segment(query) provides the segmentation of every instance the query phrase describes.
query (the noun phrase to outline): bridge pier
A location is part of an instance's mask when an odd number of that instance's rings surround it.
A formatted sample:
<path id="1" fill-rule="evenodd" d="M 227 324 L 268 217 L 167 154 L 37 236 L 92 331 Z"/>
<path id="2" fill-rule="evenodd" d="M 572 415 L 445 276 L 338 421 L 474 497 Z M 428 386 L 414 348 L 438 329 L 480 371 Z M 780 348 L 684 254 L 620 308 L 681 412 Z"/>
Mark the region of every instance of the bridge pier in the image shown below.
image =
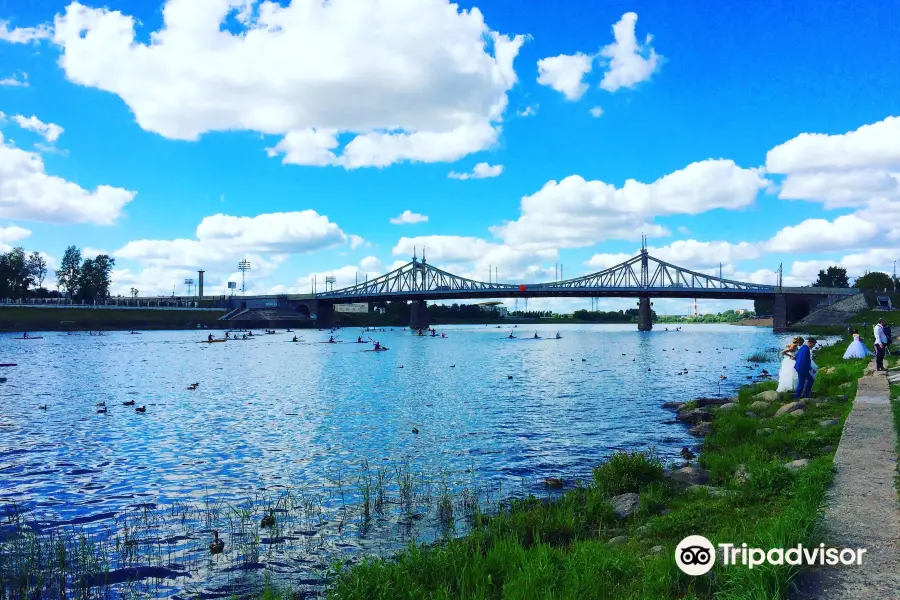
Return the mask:
<path id="1" fill-rule="evenodd" d="M 786 331 L 788 327 L 787 314 L 787 298 L 785 294 L 778 294 L 774 297 L 773 316 L 773 332 L 778 333 Z"/>
<path id="2" fill-rule="evenodd" d="M 651 302 L 649 297 L 641 297 L 639 300 L 639 305 L 638 328 L 639 331 L 652 331 L 652 315 Z"/>
<path id="3" fill-rule="evenodd" d="M 334 325 L 334 304 L 319 301 L 317 303 L 317 307 L 315 319 L 315 324 L 317 328 L 324 329 L 331 329 Z"/>
<path id="4" fill-rule="evenodd" d="M 425 300 L 420 300 L 416 301 L 412 301 L 410 305 L 410 328 L 416 330 L 427 329 L 429 326 L 429 320 L 427 304 Z"/>

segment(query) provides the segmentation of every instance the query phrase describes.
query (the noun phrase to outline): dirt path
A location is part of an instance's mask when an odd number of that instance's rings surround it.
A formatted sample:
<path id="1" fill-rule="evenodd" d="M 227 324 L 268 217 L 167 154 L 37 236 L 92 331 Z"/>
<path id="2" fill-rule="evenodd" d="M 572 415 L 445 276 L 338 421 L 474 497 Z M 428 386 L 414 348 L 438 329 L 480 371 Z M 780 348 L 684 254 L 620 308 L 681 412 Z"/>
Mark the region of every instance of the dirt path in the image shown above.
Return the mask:
<path id="1" fill-rule="evenodd" d="M 845 424 L 842 438 L 835 456 L 836 477 L 827 495 L 823 523 L 828 547 L 867 548 L 862 565 L 823 567 L 803 575 L 798 582 L 799 592 L 794 598 L 825 600 L 864 600 L 900 599 L 900 504 L 894 482 L 897 467 L 896 436 L 893 423 L 888 382 L 883 373 L 874 373 L 874 360 L 860 381 L 853 409 Z"/>

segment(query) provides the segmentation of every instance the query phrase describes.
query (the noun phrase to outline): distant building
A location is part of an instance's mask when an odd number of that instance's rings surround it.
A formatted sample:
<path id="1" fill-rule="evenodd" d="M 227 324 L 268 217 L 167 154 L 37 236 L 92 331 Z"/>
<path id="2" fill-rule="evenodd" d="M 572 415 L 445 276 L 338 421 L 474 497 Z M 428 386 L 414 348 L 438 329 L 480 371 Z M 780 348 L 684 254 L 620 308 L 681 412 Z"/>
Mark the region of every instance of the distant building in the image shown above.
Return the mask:
<path id="1" fill-rule="evenodd" d="M 498 314 L 501 318 L 507 318 L 509 313 L 508 308 L 504 306 L 501 302 L 493 302 L 477 303 L 478 308 L 485 312 L 494 312 Z"/>
<path id="2" fill-rule="evenodd" d="M 745 309 L 738 309 L 734 312 L 738 315 L 742 315 L 746 313 L 748 311 Z"/>
<path id="3" fill-rule="evenodd" d="M 369 307 L 368 303 L 350 303 L 348 304 L 334 304 L 334 312 L 353 313 L 369 313 Z"/>

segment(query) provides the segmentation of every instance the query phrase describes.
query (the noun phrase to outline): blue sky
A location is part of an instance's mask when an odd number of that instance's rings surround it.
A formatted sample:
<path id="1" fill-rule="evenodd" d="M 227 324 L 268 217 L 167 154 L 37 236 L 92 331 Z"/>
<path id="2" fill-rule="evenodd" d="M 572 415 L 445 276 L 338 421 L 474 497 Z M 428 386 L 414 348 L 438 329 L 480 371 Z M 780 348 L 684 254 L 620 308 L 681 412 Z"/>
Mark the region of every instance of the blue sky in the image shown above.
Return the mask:
<path id="1" fill-rule="evenodd" d="M 340 285 L 353 283 L 357 272 L 379 273 L 409 258 L 408 249 L 426 244 L 431 261 L 461 274 L 486 279 L 488 265 L 496 265 L 503 281 L 552 280 L 558 262 L 568 277 L 598 270 L 634 253 L 644 230 L 655 255 L 702 271 L 722 271 L 735 278 L 770 283 L 783 262 L 788 283 L 807 284 L 825 264 L 843 263 L 854 276 L 873 269 L 891 270 L 900 249 L 900 107 L 900 17 L 884 3 L 519 2 L 462 3 L 458 10 L 442 0 L 384 0 L 377 11 L 365 0 L 266 4 L 248 0 L 115 0 L 103 3 L 0 1 L 0 134 L 0 247 L 22 245 L 57 260 L 69 243 L 116 256 L 115 291 L 184 292 L 183 278 L 198 268 L 206 268 L 209 294 L 234 277 L 237 261 L 246 255 L 255 266 L 247 287 L 258 292 L 309 291 L 309 277 L 334 272 Z M 429 217 L 414 223 L 390 223 L 405 211 Z M 614 309 L 634 304 L 624 299 L 604 304 Z M 571 302 L 547 301 L 554 308 L 580 307 Z"/>

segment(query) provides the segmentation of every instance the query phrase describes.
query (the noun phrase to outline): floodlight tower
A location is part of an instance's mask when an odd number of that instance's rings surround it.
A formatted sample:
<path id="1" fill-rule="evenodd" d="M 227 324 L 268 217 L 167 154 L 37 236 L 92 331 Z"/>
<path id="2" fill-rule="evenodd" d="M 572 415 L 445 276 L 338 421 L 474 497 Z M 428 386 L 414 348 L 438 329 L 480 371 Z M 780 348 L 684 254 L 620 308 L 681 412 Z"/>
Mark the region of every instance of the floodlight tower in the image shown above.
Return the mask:
<path id="1" fill-rule="evenodd" d="M 246 259 L 242 259 L 238 264 L 238 267 L 242 274 L 242 295 L 244 295 L 246 290 L 245 280 L 245 276 L 246 272 L 252 269 L 250 262 Z"/>
<path id="2" fill-rule="evenodd" d="M 192 295 L 191 294 L 191 291 L 194 284 L 194 279 L 190 278 L 186 278 L 183 283 L 186 284 L 188 289 L 188 296 Z"/>

